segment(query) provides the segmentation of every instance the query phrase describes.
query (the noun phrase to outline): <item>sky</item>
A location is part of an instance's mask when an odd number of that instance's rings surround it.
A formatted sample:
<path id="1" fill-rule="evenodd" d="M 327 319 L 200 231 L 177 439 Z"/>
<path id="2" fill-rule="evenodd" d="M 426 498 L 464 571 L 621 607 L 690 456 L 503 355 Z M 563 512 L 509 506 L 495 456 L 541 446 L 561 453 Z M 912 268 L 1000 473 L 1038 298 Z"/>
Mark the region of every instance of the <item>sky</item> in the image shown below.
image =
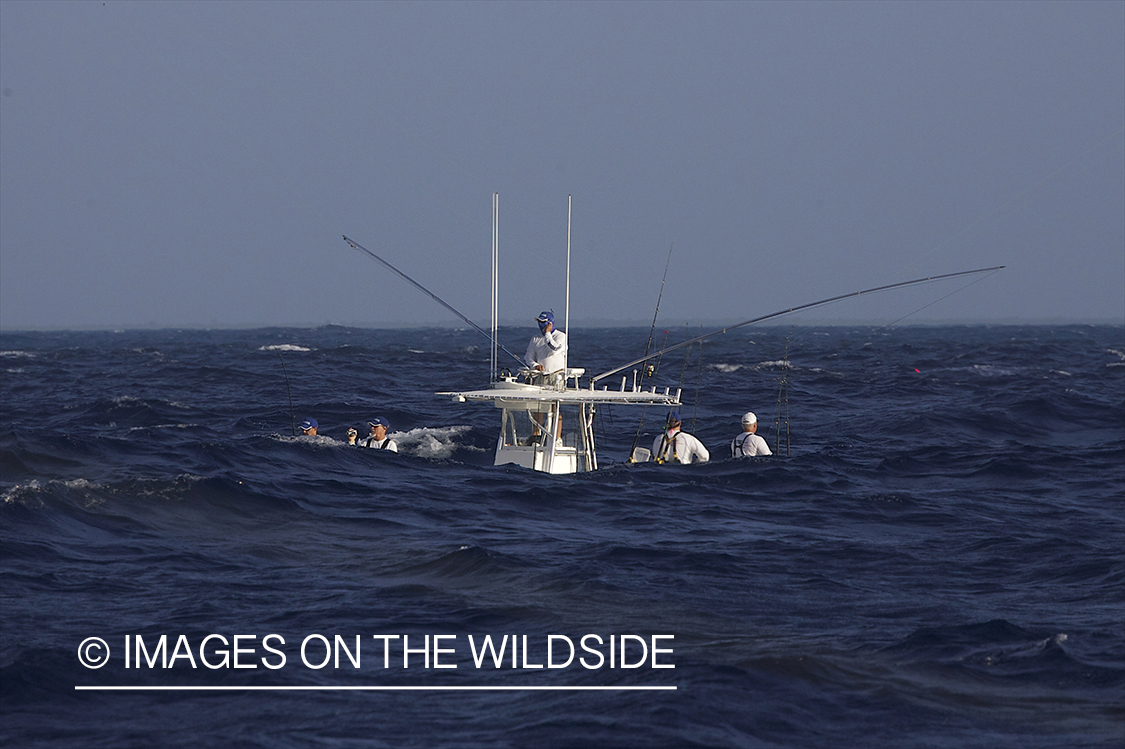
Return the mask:
<path id="1" fill-rule="evenodd" d="M 0 328 L 11 330 L 316 325 L 400 326 L 461 323 L 451 313 L 342 240 L 344 234 L 390 262 L 484 328 L 489 322 L 493 193 L 499 193 L 499 309 L 501 322 L 527 325 L 542 308 L 566 315 L 567 200 L 572 200 L 569 316 L 576 324 L 651 322 L 659 293 L 661 321 L 733 323 L 834 295 L 914 278 L 996 265 L 1006 269 L 969 286 L 934 287 L 931 299 L 886 294 L 878 311 L 839 306 L 840 317 L 898 317 L 925 308 L 920 319 L 990 322 L 1125 321 L 1125 2 L 685 2 L 408 2 L 3 2 L 0 6 Z"/>

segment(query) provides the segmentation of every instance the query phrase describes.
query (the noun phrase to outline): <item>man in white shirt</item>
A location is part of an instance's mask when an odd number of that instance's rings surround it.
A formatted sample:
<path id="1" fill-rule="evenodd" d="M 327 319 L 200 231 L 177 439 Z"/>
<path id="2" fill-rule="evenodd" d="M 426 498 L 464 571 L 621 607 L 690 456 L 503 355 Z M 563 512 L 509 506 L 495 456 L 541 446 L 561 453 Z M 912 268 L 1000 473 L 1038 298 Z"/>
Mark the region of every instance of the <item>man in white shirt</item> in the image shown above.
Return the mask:
<path id="1" fill-rule="evenodd" d="M 383 449 L 395 452 L 398 452 L 398 447 L 396 442 L 388 437 L 389 422 L 384 417 L 376 417 L 373 421 L 369 422 L 370 430 L 370 435 L 359 444 L 364 447 L 376 449 Z"/>
<path id="2" fill-rule="evenodd" d="M 536 374 L 548 375 L 565 369 L 567 364 L 567 341 L 565 332 L 554 330 L 554 314 L 549 311 L 543 311 L 537 319 L 541 335 L 531 337 L 524 359 L 528 367 Z"/>
<path id="3" fill-rule="evenodd" d="M 747 412 L 741 419 L 743 431 L 732 440 L 731 449 L 733 458 L 760 456 L 767 456 L 772 454 L 765 440 L 756 434 L 757 424 L 756 415 L 752 412 Z"/>
<path id="4" fill-rule="evenodd" d="M 707 462 L 710 458 L 709 453 L 699 440 L 692 435 L 681 431 L 681 420 L 678 411 L 673 410 L 669 413 L 665 431 L 654 440 L 652 455 L 653 460 L 659 463 L 677 462 L 681 464 L 688 464 L 694 462 Z"/>
<path id="5" fill-rule="evenodd" d="M 567 365 L 567 342 L 565 333 L 554 329 L 554 316 L 552 311 L 544 311 L 536 319 L 541 335 L 531 337 L 524 359 L 531 372 L 531 383 L 539 385 L 547 385 L 561 381 L 561 373 L 557 379 L 548 376 L 563 372 Z M 535 421 L 542 427 L 545 418 L 545 414 L 532 414 Z M 561 418 L 557 423 L 556 440 L 561 436 Z"/>

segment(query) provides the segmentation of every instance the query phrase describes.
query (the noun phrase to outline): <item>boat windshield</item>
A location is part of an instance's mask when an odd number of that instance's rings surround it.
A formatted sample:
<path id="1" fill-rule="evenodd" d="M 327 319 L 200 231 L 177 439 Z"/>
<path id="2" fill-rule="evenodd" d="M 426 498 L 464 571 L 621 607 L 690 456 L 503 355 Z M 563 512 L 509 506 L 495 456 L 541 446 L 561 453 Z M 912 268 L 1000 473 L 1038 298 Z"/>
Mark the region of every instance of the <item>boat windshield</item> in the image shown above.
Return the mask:
<path id="1" fill-rule="evenodd" d="M 524 446 L 532 446 L 542 444 L 541 436 L 550 428 L 551 416 L 550 412 L 537 412 L 533 410 L 513 409 L 503 409 L 502 441 L 503 447 Z M 560 408 L 562 425 L 555 434 L 561 437 L 563 447 L 577 448 L 582 444 L 581 427 L 584 422 L 581 408 L 577 406 L 564 406 Z"/>

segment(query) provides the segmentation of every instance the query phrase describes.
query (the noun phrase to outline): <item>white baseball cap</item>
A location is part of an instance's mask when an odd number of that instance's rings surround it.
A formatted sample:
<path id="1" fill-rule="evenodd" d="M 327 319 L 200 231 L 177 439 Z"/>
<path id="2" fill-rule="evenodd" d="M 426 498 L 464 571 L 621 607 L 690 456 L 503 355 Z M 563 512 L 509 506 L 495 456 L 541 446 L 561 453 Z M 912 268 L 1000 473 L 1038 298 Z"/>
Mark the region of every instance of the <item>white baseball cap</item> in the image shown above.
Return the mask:
<path id="1" fill-rule="evenodd" d="M 752 412 L 747 412 L 742 416 L 741 421 L 742 424 L 756 424 L 757 420 L 756 415 Z"/>

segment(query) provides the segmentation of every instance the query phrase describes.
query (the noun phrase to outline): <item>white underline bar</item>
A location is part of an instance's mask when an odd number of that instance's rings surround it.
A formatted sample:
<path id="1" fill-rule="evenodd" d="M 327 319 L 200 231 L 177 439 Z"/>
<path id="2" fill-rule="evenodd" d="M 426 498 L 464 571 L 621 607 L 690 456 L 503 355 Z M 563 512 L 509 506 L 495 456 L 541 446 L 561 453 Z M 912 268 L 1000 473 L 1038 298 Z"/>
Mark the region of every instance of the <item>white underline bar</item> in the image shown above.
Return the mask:
<path id="1" fill-rule="evenodd" d="M 674 686 L 473 686 L 468 686 L 75 686 L 75 691 L 675 691 L 679 687 Z"/>

